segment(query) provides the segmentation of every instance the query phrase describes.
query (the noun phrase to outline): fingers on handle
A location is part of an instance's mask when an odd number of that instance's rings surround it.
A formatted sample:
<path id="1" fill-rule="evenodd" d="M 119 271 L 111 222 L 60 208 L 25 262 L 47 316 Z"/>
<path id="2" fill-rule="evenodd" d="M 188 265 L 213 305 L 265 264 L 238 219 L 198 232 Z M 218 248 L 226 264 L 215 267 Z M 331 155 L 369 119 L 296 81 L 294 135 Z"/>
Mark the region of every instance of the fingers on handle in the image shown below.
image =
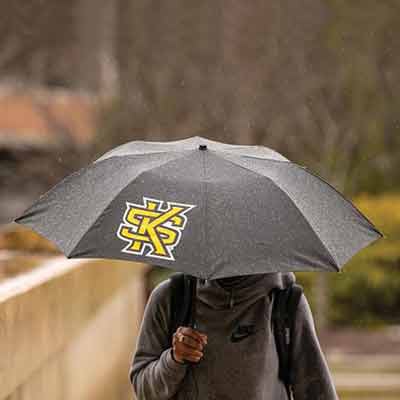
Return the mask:
<path id="1" fill-rule="evenodd" d="M 199 332 L 189 327 L 179 327 L 177 330 L 177 332 L 182 333 L 187 336 L 189 336 L 193 339 L 197 341 L 202 344 L 206 342 L 206 335 Z"/>
<path id="2" fill-rule="evenodd" d="M 181 354 L 184 359 L 191 361 L 199 361 L 202 357 L 202 353 L 197 351 L 191 352 L 186 351 L 182 351 L 182 353 Z"/>
<path id="3" fill-rule="evenodd" d="M 178 358 L 183 359 L 183 358 L 188 359 L 192 361 L 200 360 L 203 356 L 203 352 L 194 349 L 190 347 L 186 346 L 186 344 L 180 342 L 176 342 L 173 348 L 174 354 L 178 356 Z"/>

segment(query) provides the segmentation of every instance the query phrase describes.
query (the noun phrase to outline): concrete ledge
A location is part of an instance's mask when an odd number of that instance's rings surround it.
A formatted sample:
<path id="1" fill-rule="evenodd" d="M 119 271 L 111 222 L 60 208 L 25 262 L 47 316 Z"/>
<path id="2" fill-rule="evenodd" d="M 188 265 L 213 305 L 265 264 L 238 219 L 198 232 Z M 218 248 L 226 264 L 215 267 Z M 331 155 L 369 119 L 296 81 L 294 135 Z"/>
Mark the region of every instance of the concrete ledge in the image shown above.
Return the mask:
<path id="1" fill-rule="evenodd" d="M 40 399 L 97 399 L 125 399 L 132 398 L 128 377 L 129 364 L 145 303 L 145 287 L 144 276 L 149 267 L 145 265 L 106 260 L 69 260 L 58 256 L 31 272 L 7 281 L 0 285 L 0 389 L 0 399 L 17 400 Z"/>

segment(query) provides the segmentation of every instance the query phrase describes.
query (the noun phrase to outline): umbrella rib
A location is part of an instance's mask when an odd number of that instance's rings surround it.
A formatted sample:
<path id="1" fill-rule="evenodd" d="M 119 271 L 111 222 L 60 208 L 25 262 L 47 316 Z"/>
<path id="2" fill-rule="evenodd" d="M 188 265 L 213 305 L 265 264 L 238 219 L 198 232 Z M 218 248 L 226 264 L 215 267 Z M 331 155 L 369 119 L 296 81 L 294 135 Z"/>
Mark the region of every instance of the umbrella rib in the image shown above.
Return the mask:
<path id="1" fill-rule="evenodd" d="M 114 159 L 112 158 L 117 158 L 133 156 L 142 156 L 158 154 L 172 153 L 175 152 L 170 150 L 167 150 L 163 151 L 152 151 L 137 153 L 130 153 L 110 154 L 109 156 L 105 157 L 107 153 L 100 157 L 92 163 L 94 163 L 101 162 L 107 160 Z M 176 153 L 180 153 L 183 151 L 192 151 L 190 150 L 183 150 L 181 151 L 175 151 Z"/>
<path id="2" fill-rule="evenodd" d="M 355 207 L 355 205 L 341 193 L 332 185 L 327 181 L 307 167 L 298 164 L 289 160 L 290 161 L 277 160 L 247 155 L 237 154 L 239 153 L 228 152 L 231 154 L 240 157 L 253 158 L 251 159 L 263 160 L 280 163 L 285 162 L 289 163 L 296 168 L 303 170 L 307 170 L 308 173 L 312 175 L 320 181 L 326 184 L 334 191 L 356 212 L 359 217 L 363 219 L 369 224 L 371 229 L 375 231 L 376 233 L 382 237 L 385 237 L 385 235 L 377 229 L 371 221 Z M 241 165 L 234 162 L 223 157 L 225 160 L 230 161 L 234 164 L 242 167 L 248 170 L 258 174 L 264 177 L 264 175 L 256 171 L 254 171 Z M 224 151 L 220 151 L 223 153 Z"/>
<path id="3" fill-rule="evenodd" d="M 103 160 L 114 157 L 126 156 L 135 155 L 160 154 L 172 152 L 176 152 L 191 151 L 197 149 L 199 143 L 199 139 L 194 145 L 193 148 L 187 148 L 177 147 L 183 142 L 187 142 L 192 138 L 186 138 L 181 140 L 161 141 L 149 141 L 137 140 L 129 142 L 122 144 L 115 148 L 103 154 L 99 159 L 95 160 L 95 162 Z M 132 145 L 141 145 L 139 144 L 152 145 L 156 145 L 165 146 L 166 148 L 162 150 L 149 151 L 145 151 L 138 153 L 129 153 L 129 150 L 124 147 L 132 147 Z M 113 154 L 119 152 L 120 150 L 120 154 Z"/>
<path id="4" fill-rule="evenodd" d="M 260 160 L 265 160 L 273 162 L 282 163 L 294 163 L 287 159 L 275 159 L 267 157 L 260 157 L 252 155 L 245 154 L 241 154 L 238 152 L 226 150 L 219 150 L 216 152 L 221 153 L 227 153 L 234 156 L 243 157 Z"/>
<path id="5" fill-rule="evenodd" d="M 325 250 L 331 262 L 334 267 L 335 271 L 341 271 L 336 261 L 330 251 L 318 236 L 315 230 L 311 225 L 301 210 L 285 190 L 278 185 L 278 183 L 269 177 L 259 172 L 253 170 L 247 167 L 237 163 L 233 161 L 222 156 L 223 159 L 229 162 L 234 165 L 244 169 L 267 179 L 274 183 L 278 189 L 286 195 L 290 201 L 303 217 L 303 218 L 306 223 L 314 233 L 316 238 L 320 242 L 322 246 Z M 292 161 L 290 164 L 294 164 Z"/>
<path id="6" fill-rule="evenodd" d="M 353 203 L 339 192 L 336 188 L 324 179 L 317 174 L 311 170 L 307 168 L 307 172 L 309 173 L 319 180 L 325 183 L 326 184 L 338 194 L 344 201 L 350 205 L 352 209 L 356 212 L 359 217 L 367 221 L 372 229 L 379 235 L 382 237 L 385 237 L 383 233 L 379 231 L 369 219 L 357 209 Z M 297 164 L 293 163 L 295 167 L 304 169 L 305 167 L 304 168 L 297 165 Z"/>
<path id="7" fill-rule="evenodd" d="M 204 200 L 203 213 L 203 238 L 205 246 L 206 252 L 204 256 L 205 266 L 207 266 L 207 251 L 208 247 L 207 232 L 207 225 L 206 227 L 207 221 L 207 192 L 206 171 L 206 164 L 205 160 L 207 153 L 206 151 L 200 151 L 203 155 L 203 180 L 202 184 L 203 188 L 203 196 Z"/>

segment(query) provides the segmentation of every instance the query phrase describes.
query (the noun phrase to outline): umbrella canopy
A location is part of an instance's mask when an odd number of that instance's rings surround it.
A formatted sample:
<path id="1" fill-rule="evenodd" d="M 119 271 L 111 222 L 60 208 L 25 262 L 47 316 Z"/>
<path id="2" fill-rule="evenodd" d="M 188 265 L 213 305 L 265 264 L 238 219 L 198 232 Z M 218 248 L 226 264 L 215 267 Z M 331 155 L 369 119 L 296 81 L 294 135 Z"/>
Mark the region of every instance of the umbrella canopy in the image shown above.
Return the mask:
<path id="1" fill-rule="evenodd" d="M 68 176 L 46 193 L 15 221 L 30 227 L 55 243 L 68 258 L 107 258 L 140 261 L 166 267 L 205 279 L 213 279 L 231 276 L 282 271 L 318 270 L 337 271 L 357 252 L 383 235 L 373 225 L 354 205 L 320 177 L 267 147 L 225 144 L 196 136 L 188 139 L 166 142 L 133 141 L 113 149 L 88 166 Z"/>

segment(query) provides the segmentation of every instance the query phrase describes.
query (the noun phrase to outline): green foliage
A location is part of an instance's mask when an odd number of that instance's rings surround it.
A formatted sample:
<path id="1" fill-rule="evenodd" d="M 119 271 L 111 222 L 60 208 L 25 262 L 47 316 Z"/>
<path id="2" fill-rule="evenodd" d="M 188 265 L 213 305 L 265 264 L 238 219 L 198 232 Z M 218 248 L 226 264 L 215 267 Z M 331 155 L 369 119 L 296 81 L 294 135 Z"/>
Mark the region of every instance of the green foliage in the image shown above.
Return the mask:
<path id="1" fill-rule="evenodd" d="M 150 272 L 148 276 L 149 282 L 149 287 L 151 290 L 155 288 L 158 284 L 167 279 L 174 271 L 167 268 L 158 266 L 154 266 L 154 267 Z"/>
<path id="2" fill-rule="evenodd" d="M 370 263 L 357 264 L 352 267 L 348 273 L 340 274 L 333 277 L 330 281 L 330 293 L 332 305 L 329 317 L 333 324 L 342 325 L 352 325 L 356 327 L 371 327 L 378 326 L 389 323 L 394 324 L 400 324 L 400 316 L 398 312 L 400 305 L 400 273 L 393 268 L 386 268 L 378 262 L 377 265 Z"/>

